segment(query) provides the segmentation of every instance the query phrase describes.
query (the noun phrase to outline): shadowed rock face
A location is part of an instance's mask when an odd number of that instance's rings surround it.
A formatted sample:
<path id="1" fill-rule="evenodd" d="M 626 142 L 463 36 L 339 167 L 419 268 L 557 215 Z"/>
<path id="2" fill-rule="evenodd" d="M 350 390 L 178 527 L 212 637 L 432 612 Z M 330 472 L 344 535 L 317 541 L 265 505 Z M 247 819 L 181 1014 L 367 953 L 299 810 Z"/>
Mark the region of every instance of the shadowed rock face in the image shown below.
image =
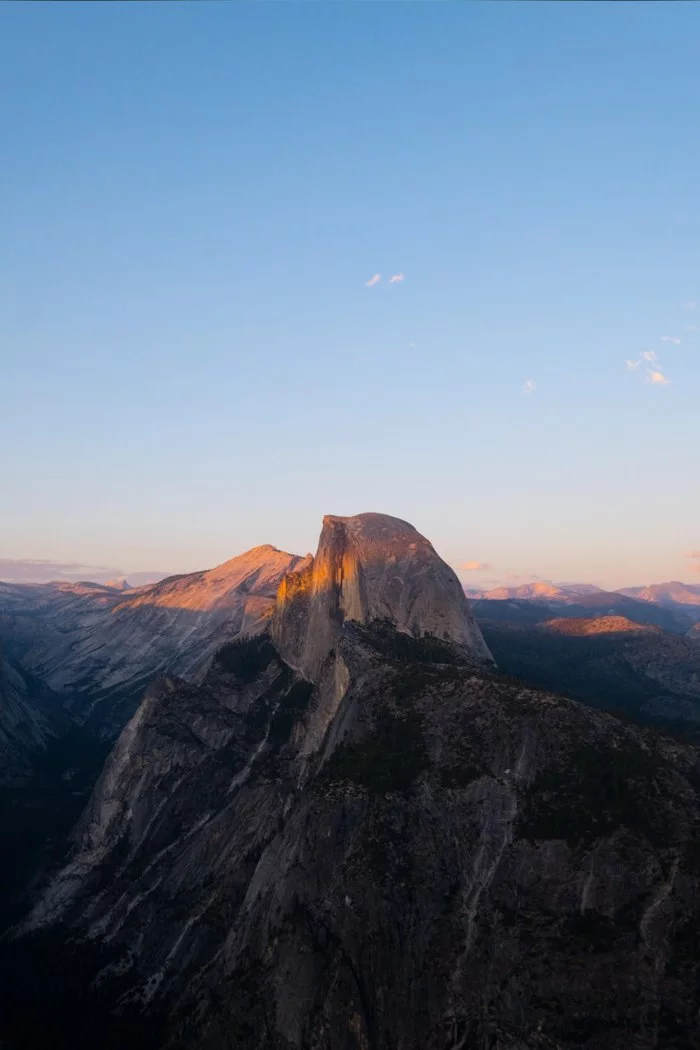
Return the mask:
<path id="1" fill-rule="evenodd" d="M 694 741 L 700 740 L 700 645 L 691 637 L 667 632 L 655 626 L 637 623 L 619 616 L 605 616 L 596 618 L 568 617 L 527 621 L 526 614 L 533 611 L 511 603 L 482 602 L 476 603 L 482 629 L 501 671 L 541 688 L 563 693 L 576 699 L 681 733 Z M 489 619 L 498 614 L 501 619 Z"/>
<path id="2" fill-rule="evenodd" d="M 96 965 L 108 1012 L 89 1036 L 102 1045 L 115 1023 L 109 1012 L 136 1006 L 164 1024 L 143 1046 L 177 1049 L 412 1050 L 499 1046 L 514 1050 L 655 1050 L 692 1046 L 698 1029 L 696 990 L 700 887 L 700 767 L 696 750 L 652 736 L 569 701 L 501 681 L 474 663 L 455 645 L 401 635 L 386 626 L 345 623 L 335 643 L 349 673 L 348 687 L 319 748 L 307 748 L 316 689 L 293 672 L 264 637 L 244 644 L 215 662 L 202 687 L 167 678 L 156 684 L 117 745 L 76 834 L 75 854 L 38 903 L 31 920 L 40 954 L 58 920 L 112 953 Z M 65 970 L 59 953 L 51 977 Z M 69 1033 L 77 1008 L 67 1005 Z"/>
<path id="3" fill-rule="evenodd" d="M 31 768 L 33 756 L 43 749 L 52 732 L 50 721 L 32 693 L 24 676 L 16 666 L 5 658 L 0 649 L 0 787 L 6 786 L 25 776 Z"/>
<path id="4" fill-rule="evenodd" d="M 405 521 L 385 515 L 371 513 L 348 517 L 325 516 L 316 556 L 299 572 L 288 574 L 281 584 L 272 626 L 272 637 L 284 659 L 308 678 L 316 679 L 346 620 L 366 624 L 378 619 L 391 622 L 397 630 L 417 637 L 431 635 L 463 647 L 479 660 L 491 661 L 490 653 L 474 620 L 462 588 L 453 570 L 439 557 L 430 543 Z"/>

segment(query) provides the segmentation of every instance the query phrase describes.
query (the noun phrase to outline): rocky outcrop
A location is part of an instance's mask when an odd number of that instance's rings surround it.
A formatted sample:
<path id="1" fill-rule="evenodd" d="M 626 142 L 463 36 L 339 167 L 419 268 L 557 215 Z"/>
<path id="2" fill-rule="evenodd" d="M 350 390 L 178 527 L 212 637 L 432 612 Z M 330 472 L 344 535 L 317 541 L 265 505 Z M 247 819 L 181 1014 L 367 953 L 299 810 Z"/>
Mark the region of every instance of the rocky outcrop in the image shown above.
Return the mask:
<path id="1" fill-rule="evenodd" d="M 386 515 L 369 513 L 350 517 L 325 516 L 316 556 L 299 571 L 286 575 L 280 588 L 272 626 L 273 641 L 285 659 L 309 679 L 316 679 L 346 620 L 363 624 L 383 619 L 393 624 L 396 629 L 416 637 L 431 635 L 463 647 L 479 661 L 492 660 L 455 573 L 437 554 L 431 544 L 408 523 Z"/>

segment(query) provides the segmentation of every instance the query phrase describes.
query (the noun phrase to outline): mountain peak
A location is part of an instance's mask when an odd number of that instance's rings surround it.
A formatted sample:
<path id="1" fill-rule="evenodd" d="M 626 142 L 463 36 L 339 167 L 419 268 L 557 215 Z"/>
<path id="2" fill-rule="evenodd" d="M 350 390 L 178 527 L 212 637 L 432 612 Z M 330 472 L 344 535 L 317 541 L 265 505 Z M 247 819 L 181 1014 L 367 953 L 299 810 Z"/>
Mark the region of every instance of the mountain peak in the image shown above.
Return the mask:
<path id="1" fill-rule="evenodd" d="M 325 515 L 316 555 L 299 571 L 288 573 L 280 586 L 273 624 L 273 638 L 285 659 L 312 680 L 332 649 L 346 619 L 364 624 L 373 620 L 388 620 L 401 632 L 419 636 L 431 634 L 464 647 L 480 660 L 490 661 L 490 656 L 455 573 L 437 554 L 431 544 L 409 523 L 385 514 L 366 513 L 348 517 Z"/>

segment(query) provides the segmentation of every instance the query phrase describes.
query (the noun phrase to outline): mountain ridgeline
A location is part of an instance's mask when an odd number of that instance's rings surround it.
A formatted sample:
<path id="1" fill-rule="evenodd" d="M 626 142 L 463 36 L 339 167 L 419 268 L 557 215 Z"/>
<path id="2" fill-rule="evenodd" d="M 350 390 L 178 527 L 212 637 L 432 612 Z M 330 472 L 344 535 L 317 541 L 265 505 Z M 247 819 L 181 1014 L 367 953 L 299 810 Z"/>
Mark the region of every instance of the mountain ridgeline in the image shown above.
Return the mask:
<path id="1" fill-rule="evenodd" d="M 216 1050 L 684 1050 L 697 1046 L 700 919 L 700 753 L 692 744 L 617 720 L 586 695 L 587 707 L 531 681 L 557 673 L 551 645 L 625 638 L 626 689 L 645 680 L 692 703 L 677 681 L 693 672 L 693 639 L 673 635 L 679 650 L 648 658 L 648 642 L 667 637 L 656 627 L 617 617 L 543 617 L 515 623 L 484 617 L 485 639 L 454 573 L 411 525 L 381 514 L 325 518 L 316 556 L 298 560 L 273 549 L 251 559 L 233 587 L 220 584 L 235 625 L 209 621 L 194 641 L 171 619 L 172 640 L 159 640 L 160 666 L 144 665 L 152 680 L 117 739 L 62 857 L 29 889 L 28 908 L 0 945 L 2 1048 Z M 141 608 L 177 608 L 214 583 L 188 577 L 159 584 L 160 590 L 128 593 L 130 618 Z M 104 658 L 115 675 L 107 618 L 93 608 Z M 591 689 L 619 673 L 603 652 Z M 39 624 L 34 660 L 46 659 L 47 615 Z M 122 631 L 124 595 L 108 600 L 109 615 Z M 100 705 L 114 724 L 123 710 L 100 691 Z M 122 684 L 139 680 L 138 657 L 130 653 Z M 517 655 L 529 684 L 504 675 Z M 12 637 L 27 645 L 26 622 Z M 81 727 L 89 698 L 80 694 Z M 684 664 L 668 681 L 667 664 Z M 539 655 L 527 662 L 529 638 Z"/>

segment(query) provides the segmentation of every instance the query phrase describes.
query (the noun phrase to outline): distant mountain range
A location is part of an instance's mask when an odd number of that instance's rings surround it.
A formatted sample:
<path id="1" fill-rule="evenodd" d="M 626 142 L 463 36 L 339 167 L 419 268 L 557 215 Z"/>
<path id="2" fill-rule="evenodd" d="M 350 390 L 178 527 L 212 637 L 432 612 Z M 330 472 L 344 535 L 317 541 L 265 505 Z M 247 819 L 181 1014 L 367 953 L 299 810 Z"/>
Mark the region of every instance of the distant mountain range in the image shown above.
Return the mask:
<path id="1" fill-rule="evenodd" d="M 674 581 L 652 585 L 626 588 L 615 591 L 607 591 L 589 584 L 556 584 L 543 581 L 537 581 L 523 585 L 490 589 L 464 588 L 468 596 L 473 602 L 532 602 L 554 609 L 566 606 L 575 606 L 577 611 L 566 614 L 580 616 L 604 615 L 611 616 L 621 615 L 640 623 L 652 623 L 671 631 L 686 633 L 700 618 L 700 585 L 692 585 Z M 658 611 L 650 612 L 650 605 Z"/>
<path id="2" fill-rule="evenodd" d="M 499 600 L 522 599 L 542 599 L 573 600 L 583 595 L 600 592 L 601 588 L 591 584 L 556 584 L 546 581 L 535 581 L 527 584 L 509 587 L 502 586 L 489 590 L 474 588 L 465 588 L 466 592 L 470 598 L 485 598 Z"/>
<path id="3" fill-rule="evenodd" d="M 700 606 L 700 584 L 696 585 L 687 584 L 676 581 L 666 583 L 621 589 L 620 593 L 642 600 L 672 605 L 679 604 Z"/>
<path id="4" fill-rule="evenodd" d="M 168 573 L 159 571 L 144 571 L 125 573 L 122 569 L 95 566 L 74 562 L 63 562 L 48 560 L 16 559 L 0 558 L 0 582 L 24 584 L 41 584 L 53 582 L 81 582 L 86 581 L 103 584 L 121 589 L 127 581 L 129 586 L 137 587 L 154 583 L 168 576 Z"/>

